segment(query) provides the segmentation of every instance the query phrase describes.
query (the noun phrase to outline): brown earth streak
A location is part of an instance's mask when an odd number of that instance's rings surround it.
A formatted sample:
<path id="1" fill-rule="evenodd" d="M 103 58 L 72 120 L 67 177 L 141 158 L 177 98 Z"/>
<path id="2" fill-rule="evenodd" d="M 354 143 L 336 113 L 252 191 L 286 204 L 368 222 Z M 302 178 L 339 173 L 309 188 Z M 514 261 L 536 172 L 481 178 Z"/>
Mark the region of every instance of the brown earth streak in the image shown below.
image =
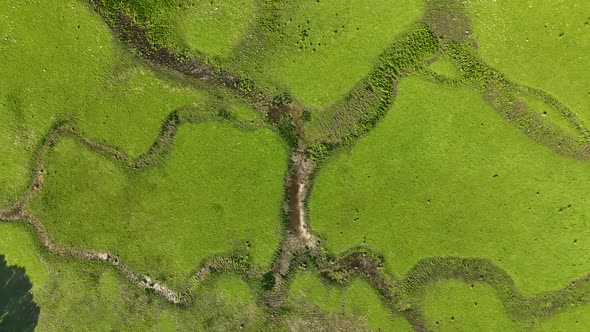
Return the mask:
<path id="1" fill-rule="evenodd" d="M 177 304 L 186 304 L 186 300 L 182 296 L 163 284 L 153 281 L 150 277 L 133 272 L 129 266 L 122 262 L 120 258 L 106 251 L 94 251 L 61 246 L 52 240 L 41 221 L 26 210 L 29 201 L 40 189 L 44 182 L 44 166 L 45 156 L 52 147 L 56 145 L 60 138 L 68 135 L 76 138 L 91 149 L 99 152 L 121 161 L 128 167 L 142 168 L 147 166 L 162 153 L 168 150 L 174 139 L 176 128 L 180 123 L 174 111 L 164 123 L 158 137 L 150 148 L 134 162 L 132 158 L 115 148 L 84 137 L 69 123 L 57 123 L 49 133 L 39 149 L 35 162 L 32 182 L 22 199 L 12 207 L 0 208 L 0 221 L 8 222 L 27 221 L 34 229 L 39 241 L 51 253 L 70 257 L 85 261 L 103 261 L 109 263 L 122 273 L 124 277 L 141 288 L 152 290 L 168 301 Z"/>
<path id="2" fill-rule="evenodd" d="M 295 242 L 300 244 L 296 247 L 309 247 L 313 245 L 312 236 L 308 230 L 308 226 L 306 223 L 306 209 L 305 205 L 309 192 L 309 186 L 311 177 L 315 168 L 314 163 L 307 158 L 304 152 L 300 151 L 296 151 L 291 158 L 291 165 L 287 181 L 287 195 L 284 208 L 289 222 L 289 233 L 299 240 Z"/>
<path id="3" fill-rule="evenodd" d="M 29 213 L 20 208 L 16 208 L 7 212 L 6 210 L 0 210 L 0 220 L 9 221 L 23 220 L 29 223 L 33 228 L 39 241 L 45 249 L 51 253 L 58 255 L 66 256 L 84 261 L 101 261 L 109 263 L 122 273 L 127 279 L 142 289 L 148 289 L 153 291 L 168 301 L 175 304 L 181 304 L 184 302 L 182 296 L 164 285 L 154 281 L 147 276 L 135 273 L 118 257 L 107 252 L 78 249 L 62 246 L 53 241 L 43 225 L 39 220 Z"/>
<path id="4" fill-rule="evenodd" d="M 203 80 L 208 83 L 219 84 L 235 91 L 240 92 L 239 87 L 243 80 L 239 77 L 228 72 L 227 71 L 191 58 L 187 58 L 176 53 L 172 50 L 165 47 L 155 48 L 149 41 L 145 29 L 136 25 L 128 15 L 123 12 L 119 12 L 118 17 L 117 24 L 111 26 L 112 30 L 122 39 L 126 41 L 133 47 L 147 60 L 166 67 L 195 79 Z"/>

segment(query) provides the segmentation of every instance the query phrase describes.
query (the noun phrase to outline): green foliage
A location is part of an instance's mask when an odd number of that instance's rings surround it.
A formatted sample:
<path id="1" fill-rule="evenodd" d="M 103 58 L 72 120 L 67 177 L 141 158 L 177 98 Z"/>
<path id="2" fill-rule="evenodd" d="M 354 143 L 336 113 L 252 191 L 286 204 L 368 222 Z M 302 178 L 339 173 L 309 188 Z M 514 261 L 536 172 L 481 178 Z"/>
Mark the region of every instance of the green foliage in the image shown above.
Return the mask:
<path id="1" fill-rule="evenodd" d="M 299 139 L 296 133 L 296 129 L 293 123 L 292 115 L 281 113 L 278 125 L 280 135 L 289 147 L 293 149 L 297 147 L 299 143 Z"/>
<path id="2" fill-rule="evenodd" d="M 17 266 L 8 266 L 4 255 L 0 255 L 0 330 L 7 331 L 33 331 L 37 325 L 40 309 L 34 301 L 31 292 L 32 285 L 25 273 L 25 268 Z"/>
<path id="3" fill-rule="evenodd" d="M 253 81 L 249 79 L 245 79 L 240 82 L 239 90 L 246 95 L 247 95 L 254 91 L 255 86 Z"/>
<path id="4" fill-rule="evenodd" d="M 231 112 L 226 109 L 222 109 L 218 111 L 218 116 L 223 119 L 228 120 L 233 120 L 236 118 Z"/>
<path id="5" fill-rule="evenodd" d="M 303 110 L 301 115 L 301 119 L 306 122 L 310 122 L 312 119 L 312 115 L 311 111 L 307 110 Z"/>
<path id="6" fill-rule="evenodd" d="M 586 232 L 584 227 L 585 201 L 590 188 L 581 185 L 588 172 L 586 163 L 557 155 L 545 147 L 529 140 L 524 134 L 502 119 L 483 101 L 475 89 L 443 86 L 415 78 L 408 78 L 401 83 L 394 109 L 378 124 L 373 133 L 363 138 L 347 153 L 339 154 L 326 162 L 317 177 L 309 204 L 310 218 L 315 230 L 324 240 L 329 250 L 340 253 L 365 241 L 367 246 L 385 254 L 391 272 L 399 277 L 424 257 L 454 255 L 470 257 L 487 257 L 511 273 L 518 287 L 528 294 L 557 288 L 587 271 L 590 267 L 585 263 L 587 243 L 580 240 Z M 554 249 L 550 254 L 541 248 L 551 242 Z M 574 193 L 570 183 L 577 183 Z M 527 254 L 514 255 L 515 251 Z"/>
<path id="7" fill-rule="evenodd" d="M 319 142 L 317 142 L 306 148 L 305 152 L 307 157 L 317 162 L 323 160 L 330 155 L 334 148 L 327 144 Z"/>
<path id="8" fill-rule="evenodd" d="M 249 256 L 248 255 L 244 255 L 234 254 L 229 257 L 229 259 L 233 266 L 235 270 L 240 271 L 246 272 L 250 269 L 251 265 L 251 260 Z"/>

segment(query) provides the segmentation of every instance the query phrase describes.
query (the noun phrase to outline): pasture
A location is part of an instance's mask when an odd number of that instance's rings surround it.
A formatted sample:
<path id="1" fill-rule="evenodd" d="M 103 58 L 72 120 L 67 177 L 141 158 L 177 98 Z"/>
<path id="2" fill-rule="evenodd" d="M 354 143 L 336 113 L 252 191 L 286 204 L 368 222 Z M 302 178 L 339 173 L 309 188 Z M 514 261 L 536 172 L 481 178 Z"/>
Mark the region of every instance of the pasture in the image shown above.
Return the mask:
<path id="1" fill-rule="evenodd" d="M 589 227 L 590 123 L 590 7 L 585 1 L 519 2 L 505 0 L 345 1 L 303 0 L 100 0 L 0 1 L 0 252 L 9 266 L 23 268 L 32 285 L 30 293 L 40 309 L 37 331 L 153 330 L 164 331 L 310 331 L 475 331 L 585 331 L 590 294 Z"/>

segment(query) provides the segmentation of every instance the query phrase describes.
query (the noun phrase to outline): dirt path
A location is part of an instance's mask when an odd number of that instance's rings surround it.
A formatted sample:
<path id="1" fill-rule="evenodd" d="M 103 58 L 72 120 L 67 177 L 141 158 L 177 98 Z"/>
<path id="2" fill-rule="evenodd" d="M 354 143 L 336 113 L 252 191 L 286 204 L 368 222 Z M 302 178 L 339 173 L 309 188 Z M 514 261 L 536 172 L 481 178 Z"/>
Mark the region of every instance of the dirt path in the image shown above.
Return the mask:
<path id="1" fill-rule="evenodd" d="M 287 180 L 287 198 L 285 206 L 285 211 L 288 217 L 291 234 L 304 241 L 310 240 L 311 236 L 307 228 L 306 221 L 306 214 L 305 203 L 309 190 L 309 185 L 310 179 L 315 167 L 312 162 L 308 160 L 303 152 L 295 152 L 291 158 L 292 165 Z"/>

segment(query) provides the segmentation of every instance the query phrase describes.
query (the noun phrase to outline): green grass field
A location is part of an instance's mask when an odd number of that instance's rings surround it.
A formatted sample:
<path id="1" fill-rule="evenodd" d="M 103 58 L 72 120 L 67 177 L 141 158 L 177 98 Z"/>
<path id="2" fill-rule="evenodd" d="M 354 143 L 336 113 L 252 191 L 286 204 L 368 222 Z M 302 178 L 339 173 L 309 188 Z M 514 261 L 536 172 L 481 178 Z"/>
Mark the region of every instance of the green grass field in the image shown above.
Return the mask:
<path id="1" fill-rule="evenodd" d="M 590 319 L 589 310 L 590 308 L 587 304 L 582 306 L 568 309 L 568 310 L 556 315 L 552 318 L 539 324 L 538 325 L 538 331 L 556 331 L 560 330 L 575 331 L 585 331 L 590 323 Z"/>
<path id="2" fill-rule="evenodd" d="M 486 257 L 509 273 L 524 292 L 531 294 L 558 288 L 587 271 L 587 252 L 585 217 L 588 213 L 586 201 L 590 188 L 582 181 L 590 172 L 588 164 L 556 155 L 546 148 L 533 142 L 503 120 L 471 89 L 446 87 L 418 78 L 409 78 L 401 83 L 395 106 L 374 131 L 351 149 L 335 156 L 325 164 L 316 181 L 309 205 L 311 223 L 330 249 L 337 253 L 358 245 L 364 245 L 384 253 L 391 272 L 401 277 L 421 259 L 432 256 Z M 543 250 L 548 243 L 552 244 L 551 253 Z"/>
<path id="3" fill-rule="evenodd" d="M 230 1 L 192 1 L 179 8 L 178 12 L 173 11 L 171 15 L 176 15 L 181 18 L 177 20 L 169 19 L 176 23 L 176 32 L 186 43 L 191 49 L 201 52 L 210 57 L 217 58 L 221 61 L 230 55 L 234 47 L 238 45 L 243 36 L 243 34 L 254 21 L 254 17 L 256 6 L 254 0 L 234 0 Z"/>
<path id="4" fill-rule="evenodd" d="M 49 232 L 58 242 L 86 248 L 108 250 L 118 254 L 136 270 L 151 274 L 175 286 L 181 285 L 192 271 L 197 269 L 205 257 L 234 251 L 247 253 L 255 265 L 268 266 L 282 233 L 279 212 L 282 196 L 282 178 L 285 172 L 286 156 L 285 148 L 269 130 L 244 132 L 221 122 L 182 126 L 164 164 L 137 171 L 124 168 L 117 162 L 90 151 L 70 138 L 59 143 L 46 162 L 47 182 L 41 192 L 32 202 L 32 209 L 47 226 Z M 273 200 L 258 200 L 262 195 L 269 195 Z"/>
<path id="5" fill-rule="evenodd" d="M 378 294 L 365 282 L 359 279 L 355 280 L 349 285 L 339 288 L 326 284 L 316 276 L 309 272 L 302 272 L 297 274 L 290 287 L 290 292 L 288 301 L 289 305 L 294 305 L 302 303 L 307 303 L 320 309 L 329 312 L 344 315 L 350 314 L 358 319 L 361 326 L 363 325 L 373 331 L 412 331 L 411 327 L 403 318 L 393 315 L 389 310 L 382 302 Z"/>
<path id="6" fill-rule="evenodd" d="M 517 2 L 506 0 L 498 1 L 469 1 L 467 7 L 473 22 L 474 38 L 479 46 L 479 52 L 484 60 L 516 81 L 529 86 L 539 88 L 559 98 L 585 121 L 590 121 L 590 78 L 587 74 L 587 69 L 590 65 L 590 58 L 586 55 L 590 46 L 589 3 L 582 1 L 567 2 L 561 1 L 545 1 L 534 3 Z"/>
<path id="7" fill-rule="evenodd" d="M 133 59 L 114 39 L 101 19 L 86 6 L 76 1 L 61 0 L 54 2 L 32 1 L 10 6 L 4 1 L 0 5 L 9 7 L 3 12 L 11 17 L 10 25 L 3 21 L 0 32 L 6 38 L 0 44 L 0 69 L 3 73 L 0 85 L 0 130 L 4 133 L 0 138 L 0 154 L 5 157 L 0 162 L 0 205 L 4 205 L 20 196 L 28 181 L 31 163 L 36 147 L 49 128 L 56 120 L 65 118 L 75 120 L 86 134 L 96 139 L 108 142 L 135 156 L 146 150 L 156 137 L 163 118 L 175 108 L 203 102 L 208 95 L 207 91 L 198 91 L 185 84 L 158 77 L 146 66 Z"/>
<path id="8" fill-rule="evenodd" d="M 447 57 L 447 56 L 443 55 L 428 67 L 429 69 L 440 75 L 453 79 L 460 78 L 461 74 L 456 65 Z"/>
<path id="9" fill-rule="evenodd" d="M 524 330 L 523 326 L 519 325 L 508 317 L 501 302 L 496 296 L 491 288 L 486 285 L 477 284 L 473 286 L 455 281 L 449 281 L 434 285 L 425 295 L 423 309 L 429 325 L 432 331 L 495 331 L 499 332 L 506 331 Z"/>
<path id="10" fill-rule="evenodd" d="M 40 307 L 36 331 L 587 331 L 590 294 L 589 231 L 590 111 L 590 5 L 583 0 L 522 2 L 504 0 L 348 1 L 300 0 L 106 0 L 0 1 L 0 253 L 8 264 L 25 268 L 34 302 Z M 84 262 L 85 250 L 110 252 Z M 8 313 L 0 300 L 0 331 Z M 179 297 L 166 295 L 159 287 L 171 288 Z"/>
<path id="11" fill-rule="evenodd" d="M 422 5 L 409 1 L 397 2 L 395 6 L 386 1 L 352 1 L 342 2 L 306 0 L 304 1 L 282 2 L 278 10 L 274 29 L 263 34 L 262 40 L 247 40 L 251 44 L 244 44 L 244 50 L 236 56 L 239 69 L 255 79 L 269 82 L 285 89 L 308 107 L 315 109 L 322 109 L 341 99 L 357 82 L 368 74 L 375 64 L 381 52 L 393 41 L 396 36 L 411 26 L 412 22 L 421 16 Z"/>
<path id="12" fill-rule="evenodd" d="M 226 277 L 211 281 L 197 291 L 195 295 L 200 304 L 187 309 L 169 305 L 150 294 L 146 293 L 127 283 L 112 269 L 99 264 L 86 264 L 74 262 L 47 254 L 37 246 L 35 239 L 27 229 L 21 225 L 12 225 L 0 224 L 3 236 L 0 242 L 0 250 L 6 256 L 9 263 L 24 266 L 34 285 L 33 291 L 34 299 L 42 308 L 37 331 L 59 331 L 70 330 L 74 331 L 119 330 L 155 331 L 192 330 L 210 330 L 219 331 L 238 328 L 242 325 L 252 331 L 272 324 L 262 309 L 258 307 L 248 286 L 236 278 Z M 230 298 L 223 296 L 229 294 Z"/>

